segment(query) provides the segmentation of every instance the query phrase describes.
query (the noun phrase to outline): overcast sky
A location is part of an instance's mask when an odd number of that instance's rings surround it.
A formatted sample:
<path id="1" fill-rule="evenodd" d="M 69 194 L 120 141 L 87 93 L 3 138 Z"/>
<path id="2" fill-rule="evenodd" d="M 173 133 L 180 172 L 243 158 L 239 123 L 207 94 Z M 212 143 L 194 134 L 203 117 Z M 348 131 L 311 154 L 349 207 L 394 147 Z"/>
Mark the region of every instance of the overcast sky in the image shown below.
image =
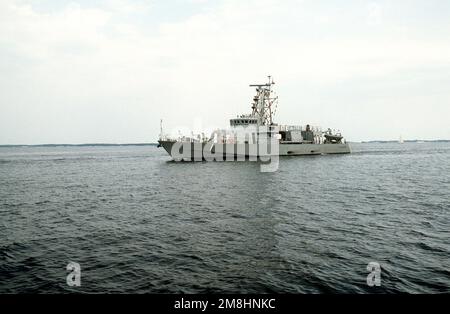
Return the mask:
<path id="1" fill-rule="evenodd" d="M 268 73 L 274 76 L 280 103 L 275 121 L 281 124 L 310 124 L 340 129 L 349 141 L 377 139 L 398 139 L 401 134 L 406 139 L 450 139 L 450 0 L 420 0 L 365 1 L 251 0 L 210 1 L 206 0 L 138 1 L 130 0 L 98 1 L 0 0 L 0 144 L 77 143 L 109 142 L 114 143 L 141 142 L 156 142 L 159 132 L 159 120 L 163 119 L 166 132 L 186 128 L 227 127 L 229 118 L 241 113 L 249 113 L 254 90 L 247 86 L 251 83 L 265 82 Z"/>

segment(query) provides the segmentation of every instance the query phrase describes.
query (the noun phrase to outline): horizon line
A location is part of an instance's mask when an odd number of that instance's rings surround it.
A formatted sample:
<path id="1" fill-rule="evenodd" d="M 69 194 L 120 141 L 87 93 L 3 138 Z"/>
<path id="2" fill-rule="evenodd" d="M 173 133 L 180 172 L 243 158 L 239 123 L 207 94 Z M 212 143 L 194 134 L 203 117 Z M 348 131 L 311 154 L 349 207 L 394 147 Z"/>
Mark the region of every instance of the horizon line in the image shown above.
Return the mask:
<path id="1" fill-rule="evenodd" d="M 74 146 L 78 147 L 87 146 L 155 146 L 159 144 L 157 142 L 139 143 L 97 143 L 55 143 L 33 144 L 0 144 L 0 147 L 46 147 L 69 146 Z M 360 141 L 346 141 L 349 143 L 398 143 L 400 140 L 362 140 Z M 404 142 L 408 142 L 412 143 L 417 142 L 450 142 L 450 139 L 435 139 L 429 140 L 415 139 L 410 140 L 403 140 Z"/>
<path id="2" fill-rule="evenodd" d="M 42 147 L 63 146 L 153 146 L 159 144 L 156 142 L 151 142 L 147 143 L 74 143 L 56 143 L 34 144 L 0 144 L 0 147 L 21 147 L 25 146 L 32 147 Z"/>

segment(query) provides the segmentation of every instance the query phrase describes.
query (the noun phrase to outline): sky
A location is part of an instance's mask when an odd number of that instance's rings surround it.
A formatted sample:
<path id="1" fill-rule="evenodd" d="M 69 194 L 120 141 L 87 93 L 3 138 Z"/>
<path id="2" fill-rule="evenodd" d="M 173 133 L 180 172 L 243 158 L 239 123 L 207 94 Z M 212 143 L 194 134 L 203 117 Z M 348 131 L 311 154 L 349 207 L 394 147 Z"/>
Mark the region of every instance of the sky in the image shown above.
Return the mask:
<path id="1" fill-rule="evenodd" d="M 404 139 L 450 139 L 450 0 L 386 0 L 380 1 L 348 0 L 344 1 L 310 0 L 174 0 L 148 1 L 130 0 L 50 1 L 0 0 L 0 144 L 93 143 L 128 143 L 157 142 L 162 118 L 165 133 L 227 127 L 230 119 L 238 114 L 249 113 L 254 90 L 247 85 L 254 83 L 265 83 L 268 75 L 273 75 L 279 102 L 275 122 L 280 124 L 313 125 L 340 130 L 349 141 Z"/>

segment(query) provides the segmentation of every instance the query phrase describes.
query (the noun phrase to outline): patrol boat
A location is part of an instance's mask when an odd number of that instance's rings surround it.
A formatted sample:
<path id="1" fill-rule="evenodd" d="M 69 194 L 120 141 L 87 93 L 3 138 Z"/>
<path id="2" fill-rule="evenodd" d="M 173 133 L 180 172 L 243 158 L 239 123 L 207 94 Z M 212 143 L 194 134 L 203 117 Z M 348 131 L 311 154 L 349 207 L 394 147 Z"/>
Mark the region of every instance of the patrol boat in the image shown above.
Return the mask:
<path id="1" fill-rule="evenodd" d="M 329 128 L 324 131 L 320 128 L 308 124 L 304 126 L 298 125 L 281 125 L 274 123 L 273 118 L 276 112 L 278 104 L 278 98 L 273 89 L 274 82 L 272 77 L 268 75 L 268 83 L 262 84 L 251 84 L 250 87 L 256 88 L 256 93 L 251 104 L 252 113 L 240 115 L 230 120 L 230 129 L 216 129 L 208 138 L 204 133 L 195 135 L 172 138 L 164 134 L 161 126 L 161 130 L 158 147 L 163 147 L 172 158 L 187 160 L 207 160 L 210 156 L 221 157 L 227 160 L 232 159 L 246 159 L 257 158 L 269 154 L 268 150 L 261 151 L 262 143 L 272 143 L 271 153 L 275 152 L 280 156 L 292 156 L 334 154 L 346 154 L 351 153 L 350 147 L 340 132 L 336 132 Z M 277 150 L 273 149 L 276 145 Z"/>

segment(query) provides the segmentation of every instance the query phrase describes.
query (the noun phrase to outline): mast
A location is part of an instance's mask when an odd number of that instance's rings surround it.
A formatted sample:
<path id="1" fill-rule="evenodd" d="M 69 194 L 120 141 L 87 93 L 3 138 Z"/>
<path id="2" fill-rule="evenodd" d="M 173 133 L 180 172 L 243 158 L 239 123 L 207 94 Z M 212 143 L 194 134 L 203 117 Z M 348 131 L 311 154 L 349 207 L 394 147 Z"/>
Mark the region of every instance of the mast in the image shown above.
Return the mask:
<path id="1" fill-rule="evenodd" d="M 274 113 L 273 106 L 279 98 L 273 95 L 272 85 L 275 84 L 272 77 L 268 75 L 268 83 L 264 84 L 252 84 L 248 86 L 252 87 L 256 87 L 256 94 L 253 99 L 252 108 L 253 110 L 252 115 L 258 117 L 258 125 L 273 125 L 273 117 Z"/>

